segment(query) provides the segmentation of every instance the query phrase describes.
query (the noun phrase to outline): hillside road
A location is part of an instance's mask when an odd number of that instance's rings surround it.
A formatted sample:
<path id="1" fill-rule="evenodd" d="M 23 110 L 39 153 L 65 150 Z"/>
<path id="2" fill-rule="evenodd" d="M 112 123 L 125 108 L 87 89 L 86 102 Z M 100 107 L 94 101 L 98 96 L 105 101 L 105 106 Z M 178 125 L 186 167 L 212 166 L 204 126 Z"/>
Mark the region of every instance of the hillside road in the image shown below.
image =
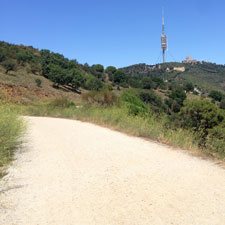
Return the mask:
<path id="1" fill-rule="evenodd" d="M 207 160 L 192 156 L 184 151 L 176 150 L 160 144 L 124 134 L 91 124 L 73 120 L 36 117 L 26 117 L 28 125 L 28 130 L 21 148 L 16 155 L 16 159 L 9 169 L 8 174 L 0 182 L 0 225 L 7 225 L 225 225 L 225 170 Z"/>

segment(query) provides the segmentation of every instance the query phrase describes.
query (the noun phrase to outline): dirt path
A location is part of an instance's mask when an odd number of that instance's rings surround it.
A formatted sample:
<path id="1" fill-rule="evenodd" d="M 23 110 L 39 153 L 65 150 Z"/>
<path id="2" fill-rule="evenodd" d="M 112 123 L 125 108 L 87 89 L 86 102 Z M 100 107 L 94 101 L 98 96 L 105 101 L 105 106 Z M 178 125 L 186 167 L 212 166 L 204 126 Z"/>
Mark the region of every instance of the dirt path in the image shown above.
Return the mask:
<path id="1" fill-rule="evenodd" d="M 180 151 L 174 151 L 166 147 L 137 138 L 128 136 L 111 130 L 86 123 L 61 119 L 39 118 L 29 118 L 29 134 L 26 138 L 27 142 L 24 146 L 24 151 L 18 155 L 18 159 L 10 169 L 8 174 L 0 184 L 0 225 L 7 225 L 146 225 L 225 225 L 225 171 L 209 162 L 188 155 Z"/>

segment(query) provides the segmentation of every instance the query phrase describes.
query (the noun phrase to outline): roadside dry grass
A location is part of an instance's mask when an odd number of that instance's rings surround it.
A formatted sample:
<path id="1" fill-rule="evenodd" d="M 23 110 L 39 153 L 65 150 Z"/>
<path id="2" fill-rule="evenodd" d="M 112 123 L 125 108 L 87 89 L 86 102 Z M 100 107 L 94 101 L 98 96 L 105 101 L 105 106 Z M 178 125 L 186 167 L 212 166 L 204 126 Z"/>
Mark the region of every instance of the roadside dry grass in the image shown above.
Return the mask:
<path id="1" fill-rule="evenodd" d="M 5 169 L 7 165 L 13 158 L 15 151 L 19 144 L 19 139 L 22 135 L 25 130 L 25 125 L 22 119 L 19 115 L 18 112 L 11 107 L 7 105 L 0 105 L 0 177 L 2 177 L 5 173 Z"/>
<path id="2" fill-rule="evenodd" d="M 197 139 L 192 132 L 186 130 L 178 129 L 174 130 L 166 128 L 165 124 L 167 121 L 166 117 L 156 118 L 153 114 L 151 117 L 145 118 L 139 116 L 135 116 L 129 115 L 126 108 L 122 106 L 110 106 L 104 107 L 91 104 L 76 105 L 67 103 L 67 107 L 58 104 L 60 101 L 57 102 L 58 105 L 54 104 L 54 101 L 49 103 L 38 103 L 28 106 L 21 106 L 17 107 L 23 115 L 36 116 L 43 116 L 52 117 L 67 118 L 90 122 L 116 130 L 121 131 L 130 135 L 147 138 L 153 140 L 175 147 L 195 151 L 199 151 Z"/>

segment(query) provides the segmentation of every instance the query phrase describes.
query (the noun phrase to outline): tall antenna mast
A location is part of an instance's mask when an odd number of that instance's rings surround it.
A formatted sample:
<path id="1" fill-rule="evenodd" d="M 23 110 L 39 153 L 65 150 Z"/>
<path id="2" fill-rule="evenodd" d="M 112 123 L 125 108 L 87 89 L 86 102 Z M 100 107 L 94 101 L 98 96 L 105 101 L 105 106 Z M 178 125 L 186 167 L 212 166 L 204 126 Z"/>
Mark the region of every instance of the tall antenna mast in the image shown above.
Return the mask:
<path id="1" fill-rule="evenodd" d="M 161 45 L 163 57 L 163 63 L 165 63 L 165 53 L 167 49 L 167 36 L 165 34 L 165 28 L 164 13 L 164 9 L 162 9 L 162 30 L 161 41 Z"/>
<path id="2" fill-rule="evenodd" d="M 165 23 L 164 18 L 164 7 L 162 10 L 162 35 L 166 34 L 165 33 L 165 24 L 164 21 Z"/>

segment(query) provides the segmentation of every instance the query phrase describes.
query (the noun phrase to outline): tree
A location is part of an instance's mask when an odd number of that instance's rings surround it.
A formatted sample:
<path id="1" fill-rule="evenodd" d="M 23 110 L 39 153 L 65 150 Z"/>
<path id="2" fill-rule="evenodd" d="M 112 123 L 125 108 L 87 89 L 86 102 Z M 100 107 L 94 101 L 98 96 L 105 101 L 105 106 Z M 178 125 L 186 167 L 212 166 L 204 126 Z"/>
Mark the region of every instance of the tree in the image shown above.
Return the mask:
<path id="1" fill-rule="evenodd" d="M 173 90 L 169 96 L 169 98 L 174 99 L 172 100 L 176 100 L 177 103 L 181 105 L 183 105 L 183 103 L 187 96 L 186 95 L 184 91 L 180 90 Z"/>
<path id="2" fill-rule="evenodd" d="M 209 98 L 210 96 L 213 100 L 221 102 L 220 101 L 222 100 L 223 96 L 223 95 L 220 91 L 212 90 L 209 95 Z"/>
<path id="3" fill-rule="evenodd" d="M 69 74 L 70 79 L 70 83 L 71 85 L 74 89 L 78 89 L 80 87 L 84 85 L 85 81 L 85 79 L 83 75 L 80 70 L 76 69 L 74 69 L 70 71 L 70 76 Z"/>
<path id="4" fill-rule="evenodd" d="M 114 66 L 108 66 L 105 71 L 106 73 L 110 74 L 114 74 L 117 70 Z"/>
<path id="5" fill-rule="evenodd" d="M 127 83 L 126 82 L 127 78 L 125 74 L 121 71 L 119 71 L 119 70 L 115 72 L 113 76 L 113 80 L 115 84 Z"/>
<path id="6" fill-rule="evenodd" d="M 49 71 L 49 76 L 48 78 L 57 86 L 61 85 L 65 85 L 67 80 L 65 79 L 67 78 L 66 75 L 66 71 L 59 66 L 57 65 L 51 64 L 47 67 Z"/>
<path id="7" fill-rule="evenodd" d="M 164 84 L 164 82 L 161 78 L 155 77 L 154 78 L 153 76 L 152 81 L 156 84 L 154 88 L 156 89 L 160 86 Z"/>
<path id="8" fill-rule="evenodd" d="M 93 65 L 93 68 L 98 72 L 103 73 L 104 72 L 104 68 L 103 65 L 99 64 L 95 64 L 97 65 Z"/>
<path id="9" fill-rule="evenodd" d="M 142 79 L 142 88 L 145 89 L 152 89 L 154 86 L 153 82 L 151 78 L 146 77 Z"/>
<path id="10" fill-rule="evenodd" d="M 192 128 L 200 134 L 203 138 L 207 136 L 209 130 L 218 125 L 225 119 L 225 115 L 223 111 L 224 110 L 218 109 L 216 105 L 206 100 L 190 100 L 186 102 L 185 102 L 184 106 L 181 110 L 180 114 L 182 117 L 184 121 L 184 126 L 187 127 Z"/>
<path id="11" fill-rule="evenodd" d="M 103 87 L 103 83 L 98 79 L 94 77 L 89 78 L 86 82 L 85 85 L 85 87 L 89 90 L 99 90 Z"/>
<path id="12" fill-rule="evenodd" d="M 17 53 L 16 58 L 19 63 L 24 62 L 29 62 L 33 60 L 34 56 L 32 51 L 30 50 L 21 50 Z"/>
<path id="13" fill-rule="evenodd" d="M 185 90 L 189 92 L 189 91 L 193 91 L 194 89 L 194 88 L 193 84 L 189 82 L 188 84 L 187 82 L 184 86 L 184 90 Z"/>
<path id="14" fill-rule="evenodd" d="M 6 71 L 5 70 L 6 74 L 10 71 L 13 70 L 14 70 L 15 66 L 15 63 L 12 61 L 6 61 L 3 63 L 3 67 L 4 67 Z"/>

